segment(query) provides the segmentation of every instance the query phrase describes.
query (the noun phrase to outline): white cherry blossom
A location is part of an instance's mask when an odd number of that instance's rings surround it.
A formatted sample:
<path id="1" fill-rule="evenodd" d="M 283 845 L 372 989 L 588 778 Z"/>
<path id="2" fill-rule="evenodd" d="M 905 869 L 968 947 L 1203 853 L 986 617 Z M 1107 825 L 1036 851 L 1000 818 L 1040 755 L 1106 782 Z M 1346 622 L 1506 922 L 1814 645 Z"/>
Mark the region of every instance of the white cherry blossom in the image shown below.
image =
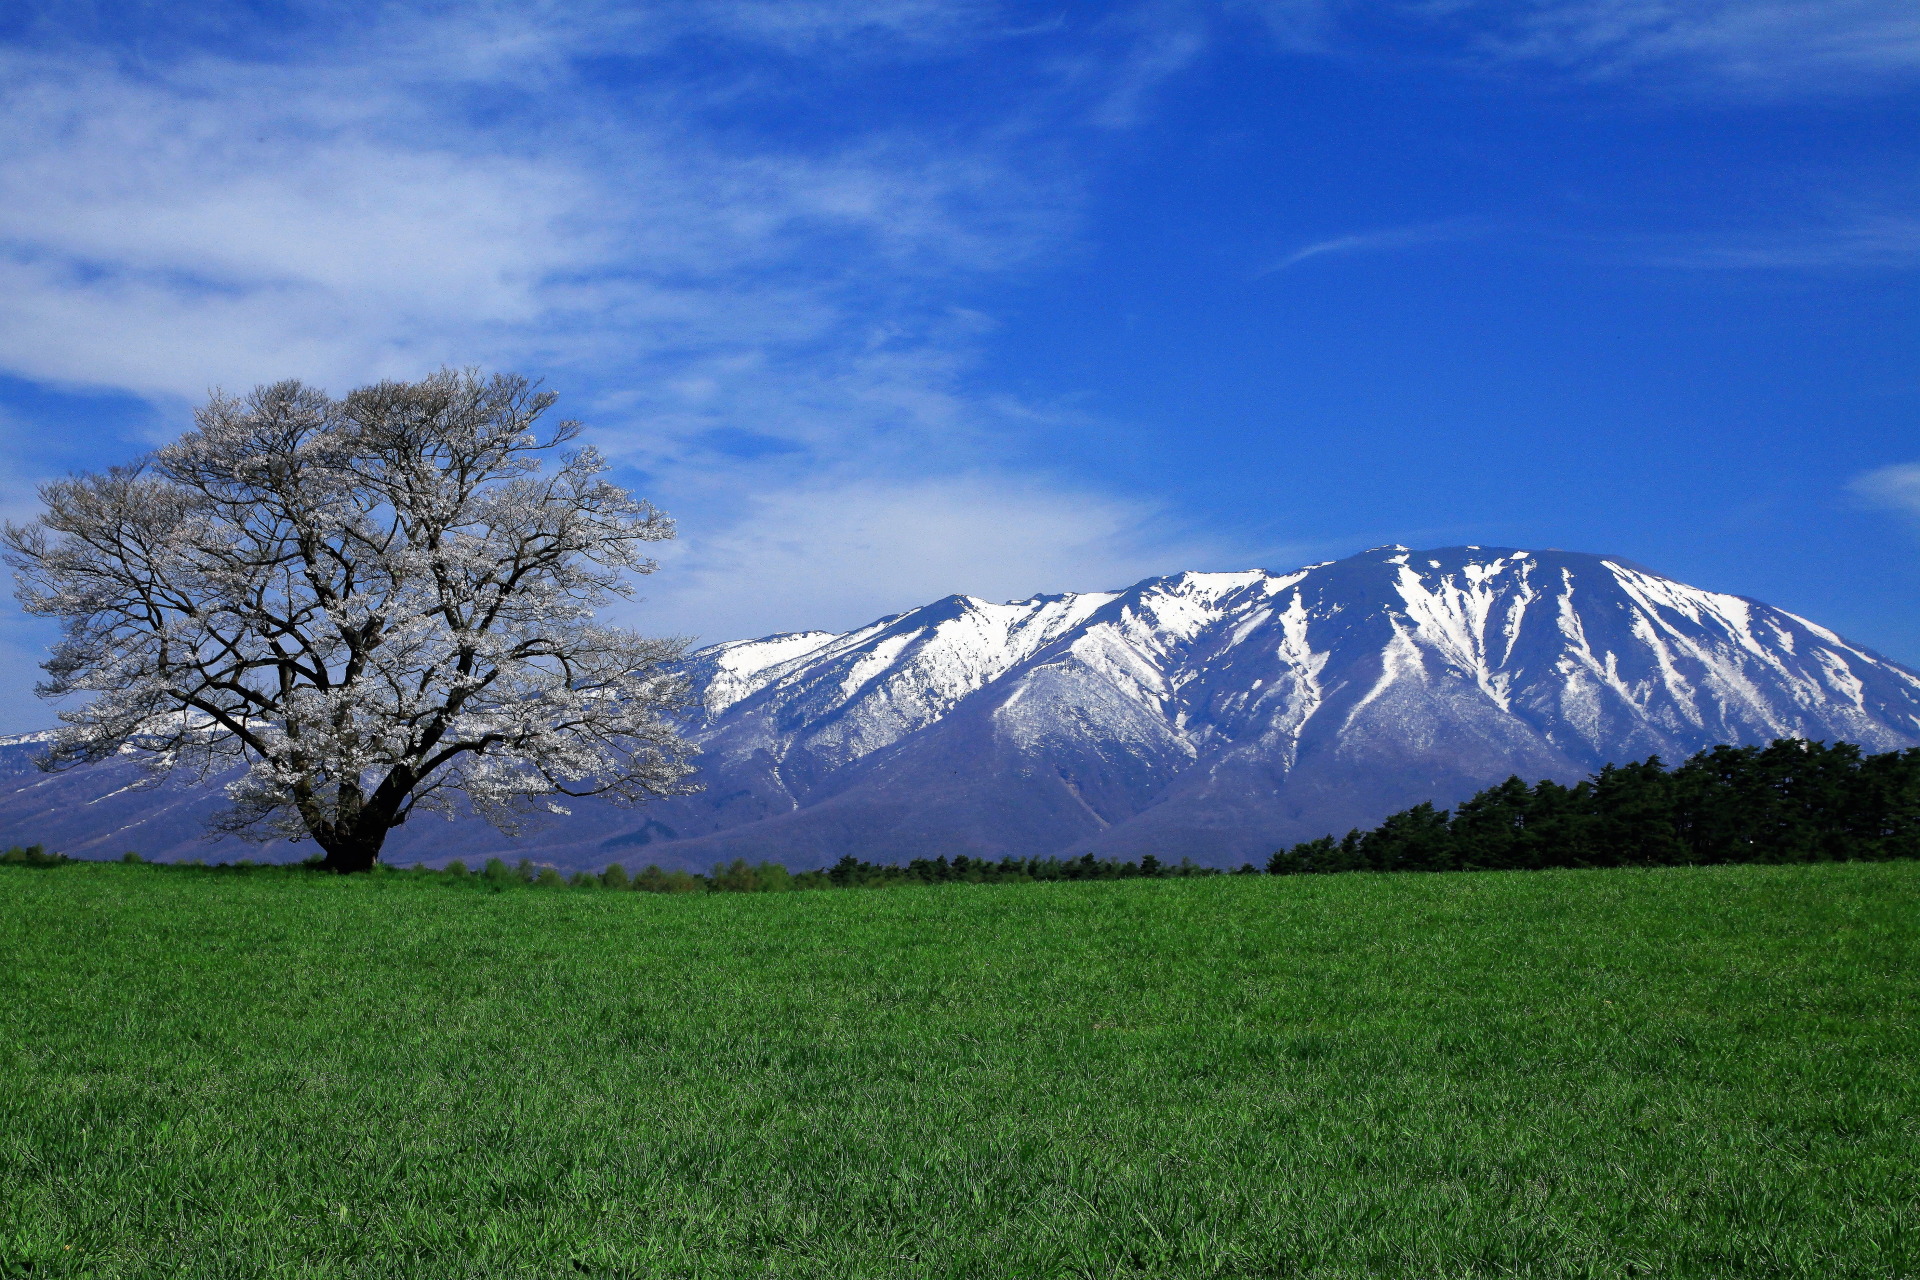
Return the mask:
<path id="1" fill-rule="evenodd" d="M 196 414 L 196 429 L 137 464 L 44 485 L 45 514 L 4 532 L 25 608 L 64 623 L 41 694 L 94 696 L 67 711 L 43 765 L 60 769 L 134 751 L 158 778 L 182 769 L 201 777 L 245 762 L 214 829 L 259 838 L 314 839 L 337 870 L 372 867 L 388 831 L 420 810 L 450 813 L 458 796 L 503 829 L 582 794 L 633 802 L 688 792 L 689 752 L 672 716 L 686 695 L 681 643 L 598 624 L 593 612 L 655 567 L 642 546 L 674 536 L 670 518 L 605 479 L 606 464 L 590 447 L 564 452 L 581 430 L 573 421 L 537 429 L 554 396 L 515 376 L 444 370 L 417 383 L 383 382 L 336 399 L 293 381 L 261 387 L 243 398 L 215 394 Z"/>

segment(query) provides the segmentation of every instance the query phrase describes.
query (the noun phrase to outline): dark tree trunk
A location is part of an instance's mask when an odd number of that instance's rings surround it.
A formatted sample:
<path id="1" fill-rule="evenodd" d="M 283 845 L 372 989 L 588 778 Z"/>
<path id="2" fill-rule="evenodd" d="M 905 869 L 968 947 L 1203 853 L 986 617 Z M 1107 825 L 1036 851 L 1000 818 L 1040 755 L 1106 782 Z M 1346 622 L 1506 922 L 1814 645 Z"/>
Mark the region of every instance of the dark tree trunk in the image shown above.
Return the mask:
<path id="1" fill-rule="evenodd" d="M 317 826 L 309 819 L 309 830 L 325 853 L 321 868 L 337 873 L 368 872 L 375 866 L 387 835 L 397 822 L 395 817 L 397 798 L 405 795 L 407 779 L 392 775 L 369 802 L 363 801 L 360 788 L 351 781 L 340 785 L 334 821 Z"/>
<path id="2" fill-rule="evenodd" d="M 352 836 L 320 842 L 325 853 L 321 866 L 323 870 L 339 873 L 365 872 L 371 870 L 377 862 L 386 834 L 385 828 L 371 834 L 356 832 Z"/>

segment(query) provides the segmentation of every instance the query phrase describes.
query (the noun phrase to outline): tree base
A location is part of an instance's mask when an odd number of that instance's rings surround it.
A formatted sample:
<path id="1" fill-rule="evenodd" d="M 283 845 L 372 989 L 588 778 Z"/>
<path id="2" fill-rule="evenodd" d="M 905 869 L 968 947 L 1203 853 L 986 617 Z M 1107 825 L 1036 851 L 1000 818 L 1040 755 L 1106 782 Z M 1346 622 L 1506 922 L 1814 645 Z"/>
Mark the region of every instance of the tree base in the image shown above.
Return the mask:
<path id="1" fill-rule="evenodd" d="M 320 870 L 340 874 L 345 874 L 371 871 L 378 861 L 378 849 L 354 849 L 350 850 L 328 850 L 320 865 Z"/>

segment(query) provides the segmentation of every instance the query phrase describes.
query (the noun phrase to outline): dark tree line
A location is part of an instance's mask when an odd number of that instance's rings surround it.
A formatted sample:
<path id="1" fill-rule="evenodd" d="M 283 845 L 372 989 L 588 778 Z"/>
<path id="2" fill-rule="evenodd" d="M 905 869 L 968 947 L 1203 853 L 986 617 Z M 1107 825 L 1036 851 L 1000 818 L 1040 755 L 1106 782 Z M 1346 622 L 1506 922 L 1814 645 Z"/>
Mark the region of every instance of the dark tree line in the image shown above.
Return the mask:
<path id="1" fill-rule="evenodd" d="M 451 863 L 441 875 L 504 887 L 522 883 L 549 886 L 591 887 L 666 893 L 709 892 L 775 892 L 822 889 L 850 889 L 957 883 L 991 884 L 1191 877 L 1225 874 L 1218 869 L 1196 865 L 1189 860 L 1169 865 L 1149 854 L 1138 862 L 1101 861 L 1090 854 L 1070 859 L 1009 857 L 995 860 L 965 856 L 912 859 L 905 864 L 868 862 L 849 855 L 827 869 L 794 872 L 777 862 L 749 863 L 742 858 L 718 865 L 705 875 L 650 866 L 632 874 L 616 862 L 597 875 L 582 871 L 567 879 L 551 868 L 540 869 L 525 861 L 512 869 L 496 858 L 472 876 L 460 862 Z M 1240 874 L 1257 874 L 1259 869 L 1248 863 Z"/>
<path id="2" fill-rule="evenodd" d="M 1450 812 L 1425 803 L 1394 814 L 1372 830 L 1303 842 L 1274 854 L 1266 869 L 1274 874 L 1356 871 L 1432 871 L 1868 860 L 1920 857 L 1920 749 L 1869 755 L 1853 744 L 1784 739 L 1765 747 L 1717 746 L 1669 770 L 1656 755 L 1642 762 L 1610 766 L 1571 787 L 1544 780 L 1530 787 L 1517 777 L 1480 792 Z"/>
<path id="3" fill-rule="evenodd" d="M 442 869 L 375 867 L 375 876 L 430 880 L 496 890 L 522 887 L 596 889 L 665 893 L 760 892 L 959 883 L 988 884 L 1198 877 L 1226 874 L 1219 869 L 1197 865 L 1187 859 L 1169 865 L 1149 854 L 1138 862 L 1101 861 L 1088 854 L 1075 859 L 1007 857 L 998 861 L 963 856 L 914 859 L 905 864 L 874 863 L 847 856 L 831 868 L 794 873 L 778 862 L 749 863 L 743 859 L 717 865 L 706 875 L 652 865 L 631 874 L 623 864 L 613 863 L 600 872 L 578 871 L 571 874 L 524 859 L 512 867 L 496 856 L 475 871 L 456 859 Z M 295 864 L 258 863 L 250 860 L 208 866 L 199 860 L 177 863 L 148 863 L 131 851 L 120 862 L 163 870 L 227 872 L 248 875 L 289 875 L 325 870 L 318 858 Z M 81 861 L 36 846 L 11 848 L 0 854 L 0 866 L 50 867 L 76 865 Z M 1248 863 L 1234 874 L 1258 874 L 1258 868 Z"/>
<path id="4" fill-rule="evenodd" d="M 1221 874 L 1218 869 L 1199 866 L 1186 859 L 1176 864 L 1163 863 L 1151 853 L 1136 863 L 1097 859 L 1090 853 L 1074 859 L 1008 857 L 997 861 L 960 855 L 954 858 L 914 859 L 903 865 L 869 863 L 848 856 L 824 873 L 834 887 L 878 887 L 895 884 L 1002 883 L 1192 877 Z M 1255 871 L 1250 865 L 1242 871 Z"/>
<path id="5" fill-rule="evenodd" d="M 1274 853 L 1264 869 L 1269 875 L 1358 871 L 1437 871 L 1920 859 L 1920 748 L 1868 756 L 1853 745 L 1785 739 L 1766 747 L 1714 747 L 1669 770 L 1658 757 L 1604 769 L 1571 787 L 1545 780 L 1530 786 L 1517 777 L 1482 791 L 1450 811 L 1425 803 L 1392 815 L 1375 828 L 1304 842 Z M 1137 862 L 1104 861 L 1089 854 L 1074 858 L 915 858 L 903 864 L 868 862 L 848 855 L 828 869 L 794 872 L 775 862 L 720 864 L 706 875 L 651 866 L 632 874 L 621 864 L 569 874 L 524 860 L 512 868 L 496 857 L 474 872 L 457 860 L 441 871 L 381 869 L 381 873 L 498 889 L 526 886 L 673 893 L 791 891 L 963 883 L 988 884 L 1198 877 L 1225 874 L 1217 869 L 1145 856 Z M 0 852 L 0 865 L 55 866 L 70 860 L 35 846 Z M 241 863 L 230 869 L 251 874 L 308 870 Z M 1260 869 L 1248 863 L 1232 874 L 1257 874 Z"/>

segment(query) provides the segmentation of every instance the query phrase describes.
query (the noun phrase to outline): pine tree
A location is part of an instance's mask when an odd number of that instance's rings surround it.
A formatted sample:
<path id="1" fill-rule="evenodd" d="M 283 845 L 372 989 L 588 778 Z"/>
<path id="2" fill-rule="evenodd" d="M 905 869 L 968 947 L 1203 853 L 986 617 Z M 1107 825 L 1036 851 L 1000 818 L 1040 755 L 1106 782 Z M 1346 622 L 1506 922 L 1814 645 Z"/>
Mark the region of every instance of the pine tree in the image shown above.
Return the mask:
<path id="1" fill-rule="evenodd" d="M 1674 865 L 1687 861 L 1687 850 L 1676 831 L 1673 783 L 1657 755 L 1645 761 L 1604 767 L 1593 783 L 1594 838 L 1593 849 L 1596 865 Z"/>
<path id="2" fill-rule="evenodd" d="M 1377 828 L 1362 838 L 1361 847 L 1367 866 L 1378 870 L 1442 871 L 1456 869 L 1455 853 L 1448 825 L 1448 813 L 1425 801 L 1411 809 L 1391 815 Z"/>
<path id="3" fill-rule="evenodd" d="M 1593 866 L 1593 789 L 1591 783 L 1583 781 L 1570 788 L 1549 780 L 1541 780 L 1531 791 L 1517 865 L 1531 869 Z"/>
<path id="4" fill-rule="evenodd" d="M 1526 865 L 1525 835 L 1533 795 L 1519 776 L 1510 776 L 1506 782 L 1477 794 L 1456 808 L 1451 826 L 1459 866 L 1463 869 L 1506 869 Z"/>

